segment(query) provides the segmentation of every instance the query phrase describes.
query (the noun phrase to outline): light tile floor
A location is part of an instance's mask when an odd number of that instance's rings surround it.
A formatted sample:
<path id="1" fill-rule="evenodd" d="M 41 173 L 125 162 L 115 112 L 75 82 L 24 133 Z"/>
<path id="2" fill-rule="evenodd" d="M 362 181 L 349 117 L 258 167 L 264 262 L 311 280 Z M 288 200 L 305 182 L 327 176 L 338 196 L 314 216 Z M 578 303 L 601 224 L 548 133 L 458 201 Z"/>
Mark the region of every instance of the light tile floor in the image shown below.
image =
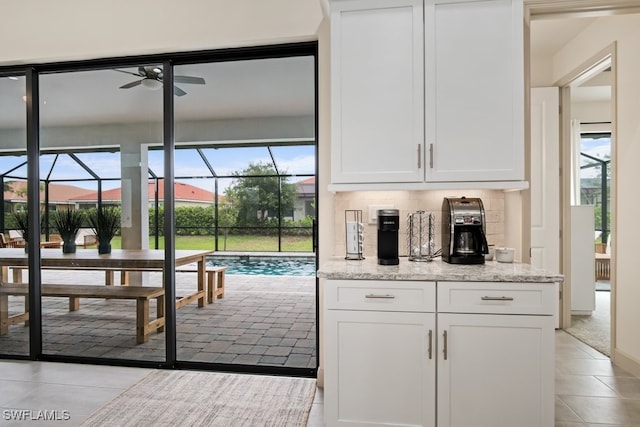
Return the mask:
<path id="1" fill-rule="evenodd" d="M 72 426 L 80 424 L 87 416 L 143 377 L 150 370 L 134 368 L 0 360 L 0 426 L 15 426 L 38 425 L 42 424 Z M 556 331 L 556 427 L 621 427 L 640 426 L 640 379 L 612 365 L 607 357 L 562 331 Z M 68 410 L 71 417 L 70 421 L 50 422 L 43 423 L 7 420 L 5 414 L 8 409 L 55 410 Z M 314 427 L 323 426 L 324 396 L 319 388 L 310 415 L 308 425 Z"/>
<path id="2" fill-rule="evenodd" d="M 0 426 L 23 426 L 38 425 L 71 427 L 80 425 L 89 415 L 114 398 L 148 374 L 150 369 L 59 363 L 0 360 Z M 307 426 L 318 427 L 323 426 L 323 390 L 317 389 Z M 43 411 L 58 419 L 53 421 L 35 420 L 39 415 Z M 18 419 L 25 416 L 34 420 Z"/>

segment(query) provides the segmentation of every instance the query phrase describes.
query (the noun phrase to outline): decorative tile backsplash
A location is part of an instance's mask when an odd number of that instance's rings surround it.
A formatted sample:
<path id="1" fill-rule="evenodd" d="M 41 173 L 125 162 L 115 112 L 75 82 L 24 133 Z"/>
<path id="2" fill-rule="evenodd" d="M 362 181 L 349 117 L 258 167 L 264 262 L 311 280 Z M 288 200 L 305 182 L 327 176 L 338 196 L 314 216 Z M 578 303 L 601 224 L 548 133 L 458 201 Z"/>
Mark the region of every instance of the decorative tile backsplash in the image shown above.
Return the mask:
<path id="1" fill-rule="evenodd" d="M 364 239 L 364 257 L 377 257 L 377 224 L 369 224 L 369 207 L 382 205 L 399 209 L 400 213 L 399 248 L 400 256 L 408 256 L 407 227 L 407 218 L 409 214 L 421 210 L 433 213 L 436 220 L 435 239 L 437 248 L 441 248 L 441 214 L 443 197 L 481 197 L 485 209 L 486 229 L 488 243 L 498 246 L 504 245 L 504 191 L 493 190 L 443 191 L 382 191 L 340 192 L 335 194 L 335 240 L 334 256 L 345 256 L 345 210 L 362 210 L 363 220 L 365 226 Z"/>

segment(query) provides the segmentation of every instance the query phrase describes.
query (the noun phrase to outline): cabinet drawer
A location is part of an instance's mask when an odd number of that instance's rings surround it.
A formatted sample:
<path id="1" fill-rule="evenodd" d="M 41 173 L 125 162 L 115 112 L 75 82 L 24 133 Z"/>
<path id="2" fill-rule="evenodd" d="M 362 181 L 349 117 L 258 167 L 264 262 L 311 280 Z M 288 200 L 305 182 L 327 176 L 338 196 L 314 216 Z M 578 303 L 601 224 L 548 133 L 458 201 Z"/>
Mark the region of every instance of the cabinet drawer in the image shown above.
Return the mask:
<path id="1" fill-rule="evenodd" d="M 436 299 L 435 282 L 391 281 L 359 280 L 328 280 L 325 285 L 325 302 L 327 309 L 369 310 L 378 311 L 402 311 L 425 312 L 434 312 Z"/>
<path id="2" fill-rule="evenodd" d="M 438 282 L 437 295 L 438 312 L 466 313 L 513 314 L 554 315 L 554 291 L 555 287 L 553 283 L 512 283 L 490 282 Z"/>

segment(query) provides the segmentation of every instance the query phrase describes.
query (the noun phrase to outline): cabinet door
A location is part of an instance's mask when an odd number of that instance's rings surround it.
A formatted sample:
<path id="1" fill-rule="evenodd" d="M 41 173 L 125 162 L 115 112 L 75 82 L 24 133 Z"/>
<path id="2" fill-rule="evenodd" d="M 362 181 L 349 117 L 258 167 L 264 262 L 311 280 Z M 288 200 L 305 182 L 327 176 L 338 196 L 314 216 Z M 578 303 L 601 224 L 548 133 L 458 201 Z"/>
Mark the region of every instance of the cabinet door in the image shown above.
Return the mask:
<path id="1" fill-rule="evenodd" d="M 439 342 L 438 367 L 438 427 L 461 427 L 465 426 L 484 427 L 548 427 L 554 425 L 554 333 L 553 316 L 487 315 L 463 314 L 438 314 L 438 338 Z"/>
<path id="2" fill-rule="evenodd" d="M 426 136 L 426 144 L 431 153 L 426 181 L 439 182 L 470 181 L 520 181 L 524 179 L 524 78 L 523 55 L 523 14 L 522 0 L 425 0 Z"/>
<path id="3" fill-rule="evenodd" d="M 388 426 L 392 425 L 415 426 L 435 426 L 435 313 L 406 313 L 363 311 L 327 310 L 325 338 L 325 421 L 327 426 Z"/>
<path id="4" fill-rule="evenodd" d="M 343 0 L 331 2 L 331 87 L 332 183 L 363 183 L 424 182 L 424 143 L 423 18 L 422 0 Z"/>

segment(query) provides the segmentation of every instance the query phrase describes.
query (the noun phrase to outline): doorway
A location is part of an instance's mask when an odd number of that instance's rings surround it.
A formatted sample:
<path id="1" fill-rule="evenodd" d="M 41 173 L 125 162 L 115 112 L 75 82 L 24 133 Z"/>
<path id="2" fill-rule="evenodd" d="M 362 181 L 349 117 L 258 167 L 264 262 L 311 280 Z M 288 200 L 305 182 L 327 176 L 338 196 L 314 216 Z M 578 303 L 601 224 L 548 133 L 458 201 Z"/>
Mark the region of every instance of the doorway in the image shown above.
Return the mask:
<path id="1" fill-rule="evenodd" d="M 564 145 L 569 145 L 570 159 L 564 165 L 570 167 L 570 181 L 569 202 L 571 214 L 570 248 L 571 322 L 565 330 L 607 356 L 611 355 L 611 260 L 612 254 L 611 205 L 612 133 L 612 122 L 614 118 L 611 101 L 613 90 L 612 55 L 606 54 L 604 59 L 597 59 L 580 74 L 565 86 L 570 104 L 569 115 L 563 118 L 563 125 L 570 125 L 571 132 Z"/>
<path id="2" fill-rule="evenodd" d="M 559 150 L 561 172 L 559 217 L 562 240 L 560 251 L 561 272 L 566 276 L 563 292 L 561 327 L 566 328 L 578 318 L 572 318 L 573 291 L 570 286 L 575 274 L 571 270 L 572 252 L 576 252 L 580 245 L 571 245 L 572 228 L 571 205 L 580 205 L 581 184 L 580 171 L 586 172 L 592 162 L 609 161 L 605 178 L 615 166 L 610 161 L 616 157 L 610 153 L 609 157 L 595 156 L 596 160 L 580 155 L 581 134 L 591 141 L 583 152 L 592 156 L 594 147 L 600 144 L 605 137 L 615 140 L 614 108 L 615 102 L 615 80 L 605 83 L 609 76 L 615 75 L 615 46 L 607 47 L 564 77 L 559 79 L 543 74 L 549 71 L 556 60 L 562 61 L 565 56 L 571 54 L 559 52 L 564 46 L 598 19 L 607 19 L 581 13 L 578 7 L 565 6 L 561 8 L 548 2 L 543 5 L 531 6 L 531 49 L 530 53 L 532 77 L 531 86 L 555 86 L 561 90 L 561 126 L 556 135 L 560 134 L 561 146 Z M 594 320 L 602 312 L 596 309 L 596 298 L 615 295 L 615 283 L 609 281 L 610 292 L 595 290 L 606 286 L 602 278 L 596 281 L 596 251 L 604 249 L 611 232 L 610 222 L 606 220 L 604 242 L 602 240 L 601 209 L 616 206 L 611 197 L 611 184 L 608 180 L 604 187 L 608 194 L 604 195 L 605 205 L 601 201 L 602 196 L 601 184 L 591 189 L 591 197 L 597 192 L 597 202 L 593 205 L 592 221 L 584 247 L 586 251 L 584 265 L 589 267 L 584 271 L 592 277 L 584 282 L 588 288 L 588 295 L 593 302 L 592 316 L 585 313 L 574 313 Z M 609 341 L 612 332 L 613 298 L 609 298 L 604 302 L 598 302 L 597 307 L 608 308 L 605 315 L 606 323 L 601 328 L 605 333 L 606 343 L 597 348 L 608 355 L 612 347 Z M 601 176 L 600 165 L 597 173 L 590 177 L 592 181 Z M 613 218 L 610 208 L 605 216 Z M 610 240 L 615 241 L 615 233 Z M 550 9 L 543 12 L 544 6 Z M 610 259 L 608 265 L 614 265 Z M 616 150 L 612 143 L 611 150 Z"/>

